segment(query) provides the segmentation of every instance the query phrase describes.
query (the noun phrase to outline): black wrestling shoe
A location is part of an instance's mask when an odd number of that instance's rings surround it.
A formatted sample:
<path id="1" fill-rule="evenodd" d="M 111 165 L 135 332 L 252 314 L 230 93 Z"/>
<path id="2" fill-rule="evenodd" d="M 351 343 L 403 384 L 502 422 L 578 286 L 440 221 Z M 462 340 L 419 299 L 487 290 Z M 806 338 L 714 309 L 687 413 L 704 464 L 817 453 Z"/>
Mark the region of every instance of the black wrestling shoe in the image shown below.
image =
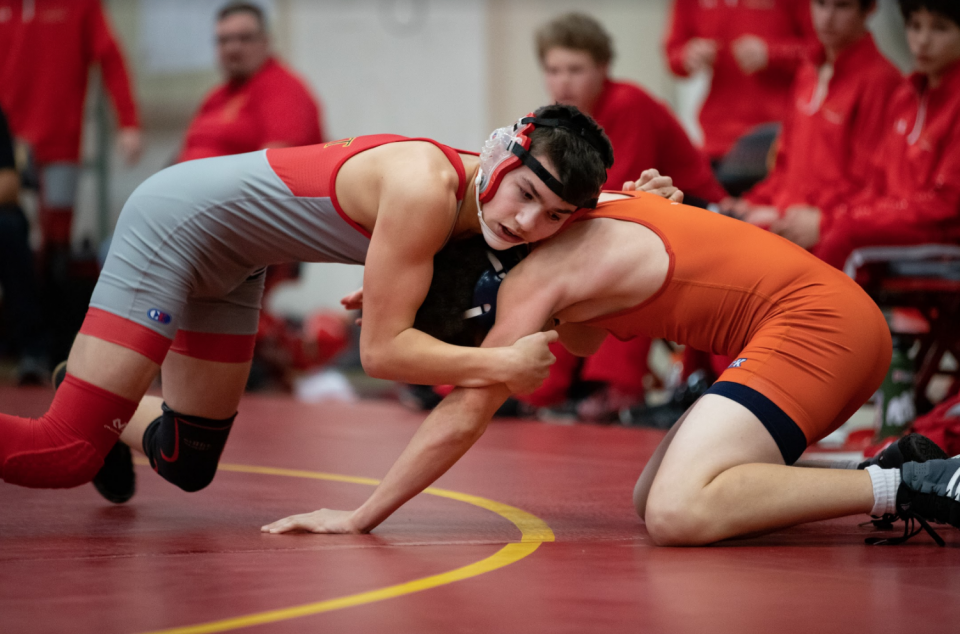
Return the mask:
<path id="1" fill-rule="evenodd" d="M 120 504 L 127 502 L 135 494 L 135 475 L 132 459 L 132 455 L 129 447 L 119 440 L 104 458 L 104 464 L 92 480 L 94 487 L 104 498 L 113 503 Z M 65 380 L 67 362 L 65 361 L 57 365 L 52 374 L 52 382 L 55 389 Z"/>
<path id="2" fill-rule="evenodd" d="M 930 439 L 920 434 L 911 433 L 890 444 L 871 459 L 859 463 L 858 469 L 864 469 L 869 466 L 875 465 L 885 469 L 899 469 L 907 462 L 923 463 L 929 460 L 941 460 L 949 458 L 949 455 Z M 890 530 L 898 518 L 897 514 L 886 514 L 882 516 L 876 517 L 864 525 L 872 524 L 877 528 L 883 530 Z"/>
<path id="3" fill-rule="evenodd" d="M 943 460 L 929 460 L 923 463 L 913 462 L 906 462 L 901 469 L 901 484 L 898 490 L 896 502 L 897 516 L 905 522 L 903 536 L 896 538 L 873 538 L 866 541 L 870 544 L 900 544 L 924 530 L 942 547 L 946 543 L 928 523 L 943 523 L 960 529 L 960 458 Z"/>
<path id="4" fill-rule="evenodd" d="M 869 466 L 876 465 L 884 469 L 894 469 L 901 468 L 905 463 L 912 462 L 922 463 L 931 460 L 944 460 L 951 457 L 933 441 L 923 435 L 912 433 L 901 438 L 896 442 L 889 445 L 872 458 L 862 462 L 858 465 L 858 469 L 864 469 Z"/>
<path id="5" fill-rule="evenodd" d="M 118 441 L 104 458 L 104 464 L 94 477 L 92 482 L 97 491 L 107 500 L 116 504 L 122 504 L 131 499 L 135 492 L 136 478 L 133 466 L 131 449 L 124 442 Z"/>

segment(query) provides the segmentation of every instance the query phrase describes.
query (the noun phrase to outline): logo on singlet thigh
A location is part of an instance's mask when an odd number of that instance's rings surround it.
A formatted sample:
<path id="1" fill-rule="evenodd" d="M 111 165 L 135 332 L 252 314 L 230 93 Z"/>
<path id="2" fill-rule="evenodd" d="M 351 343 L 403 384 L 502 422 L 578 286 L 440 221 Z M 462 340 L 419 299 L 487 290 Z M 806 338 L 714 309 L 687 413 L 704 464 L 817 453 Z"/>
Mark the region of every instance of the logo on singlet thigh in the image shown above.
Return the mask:
<path id="1" fill-rule="evenodd" d="M 148 309 L 147 314 L 148 318 L 161 324 L 169 324 L 172 319 L 171 315 L 160 310 L 156 308 L 153 308 L 149 310 Z"/>
<path id="2" fill-rule="evenodd" d="M 324 144 L 324 149 L 334 146 L 341 146 L 345 148 L 350 146 L 351 144 L 357 137 L 351 137 L 343 139 L 329 142 Z"/>
<path id="3" fill-rule="evenodd" d="M 739 358 L 735 360 L 727 367 L 730 368 L 740 368 L 744 362 L 748 360 L 747 358 Z"/>
<path id="4" fill-rule="evenodd" d="M 107 425 L 103 425 L 104 428 L 109 430 L 115 433 L 119 436 L 121 434 L 127 423 L 118 418 L 113 420 L 111 424 Z"/>

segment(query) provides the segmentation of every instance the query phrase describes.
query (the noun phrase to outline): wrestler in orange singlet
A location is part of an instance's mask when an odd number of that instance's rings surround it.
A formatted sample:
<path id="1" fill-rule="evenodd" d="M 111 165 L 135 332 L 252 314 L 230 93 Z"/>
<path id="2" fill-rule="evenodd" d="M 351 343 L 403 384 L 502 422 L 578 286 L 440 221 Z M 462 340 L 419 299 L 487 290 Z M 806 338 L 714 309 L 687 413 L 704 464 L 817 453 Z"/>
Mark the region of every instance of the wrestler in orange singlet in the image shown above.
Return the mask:
<path id="1" fill-rule="evenodd" d="M 878 388 L 891 358 L 891 338 L 880 310 L 853 281 L 788 241 L 739 221 L 644 194 L 605 194 L 597 209 L 578 217 L 557 236 L 543 243 L 508 274 L 497 295 L 497 321 L 482 345 L 504 345 L 555 321 L 563 343 L 576 354 L 591 354 L 609 332 L 623 338 L 642 335 L 664 338 L 737 358 L 715 384 L 674 426 L 643 470 L 634 492 L 635 507 L 655 544 L 692 546 L 806 522 L 860 513 L 905 513 L 897 504 L 901 470 L 875 467 L 865 470 L 804 469 L 791 466 L 808 445 L 837 428 Z M 355 511 L 322 510 L 284 519 L 264 527 L 264 531 L 367 532 L 444 472 L 474 443 L 509 392 L 502 385 L 487 388 L 454 390 L 429 416 L 371 498 Z M 903 468 L 903 486 L 918 492 L 917 479 L 907 463 Z M 938 474 L 958 466 L 958 461 L 938 460 Z"/>

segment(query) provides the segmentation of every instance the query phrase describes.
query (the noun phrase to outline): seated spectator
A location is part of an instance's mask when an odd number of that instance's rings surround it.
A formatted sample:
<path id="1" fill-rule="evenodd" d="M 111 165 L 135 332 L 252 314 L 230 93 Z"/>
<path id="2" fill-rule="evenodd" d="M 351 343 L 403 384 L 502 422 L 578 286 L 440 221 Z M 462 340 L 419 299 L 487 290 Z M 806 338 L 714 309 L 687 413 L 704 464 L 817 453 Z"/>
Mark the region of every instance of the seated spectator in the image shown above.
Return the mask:
<path id="1" fill-rule="evenodd" d="M 906 245 L 960 241 L 960 4 L 953 0 L 899 0 L 906 22 L 907 40 L 916 64 L 916 71 L 904 81 L 891 99 L 887 129 L 877 150 L 867 189 L 847 201 L 823 208 L 804 206 L 791 208 L 785 219 L 774 224 L 772 229 L 804 247 L 840 269 L 854 249 L 865 246 Z"/>
<path id="2" fill-rule="evenodd" d="M 216 27 L 216 39 L 220 67 L 226 82 L 215 88 L 205 99 L 189 127 L 178 162 L 248 152 L 266 148 L 315 144 L 323 141 L 320 105 L 303 82 L 272 55 L 263 11 L 255 4 L 244 2 L 232 2 L 220 10 Z"/>
<path id="3" fill-rule="evenodd" d="M 779 141 L 775 166 L 767 178 L 744 195 L 743 201 L 725 201 L 724 206 L 736 215 L 761 226 L 768 226 L 793 205 L 806 205 L 828 209 L 866 188 L 869 171 L 887 122 L 887 105 L 902 79 L 898 70 L 880 53 L 867 29 L 867 20 L 876 8 L 876 0 L 812 0 L 811 13 L 821 48 L 800 67 L 793 87 L 792 112 L 785 122 Z"/>
<path id="4" fill-rule="evenodd" d="M 614 148 L 615 164 L 608 172 L 607 189 L 618 189 L 647 169 L 654 168 L 672 177 L 675 185 L 684 191 L 688 202 L 718 202 L 727 195 L 712 174 L 706 156 L 692 144 L 682 127 L 668 108 L 635 84 L 611 79 L 608 73 L 614 54 L 611 38 L 599 22 L 585 14 L 571 13 L 557 18 L 539 28 L 536 38 L 537 51 L 551 98 L 558 102 L 573 105 L 592 115 L 605 130 Z M 639 337 L 626 343 L 609 337 L 598 352 L 581 362 L 557 343 L 551 348 L 558 358 L 544 387 L 524 399 L 537 406 L 551 405 L 565 398 L 578 370 L 580 379 L 600 385 L 591 397 L 576 406 L 578 416 L 589 419 L 604 418 L 624 407 L 642 402 L 644 397 L 644 376 L 648 373 L 647 358 L 651 343 L 649 338 Z"/>
<path id="5" fill-rule="evenodd" d="M 18 203 L 19 185 L 19 175 L 16 170 L 13 143 L 5 115 L 0 109 L 0 289 L 3 295 L 2 306 L 5 318 L 5 333 L 11 348 L 19 353 L 18 379 L 21 384 L 46 382 L 49 371 L 45 345 L 42 335 L 39 302 L 33 265 L 33 256 L 28 243 L 29 226 L 25 216 Z"/>
<path id="6" fill-rule="evenodd" d="M 702 72 L 712 72 L 710 89 L 700 113 L 700 121 L 704 136 L 704 150 L 712 161 L 718 161 L 744 133 L 759 124 L 782 121 L 789 111 L 789 94 L 796 70 L 816 42 L 810 20 L 808 0 L 767 0 L 760 2 L 729 0 L 674 0 L 671 24 L 665 42 L 665 49 L 670 69 L 678 76 L 685 77 Z"/>
<path id="7" fill-rule="evenodd" d="M 680 124 L 668 108 L 634 83 L 612 80 L 608 74 L 614 53 L 611 39 L 600 23 L 585 14 L 571 13 L 559 17 L 541 27 L 536 34 L 537 51 L 551 99 L 561 103 L 573 105 L 592 116 L 604 129 L 614 146 L 615 164 L 609 171 L 605 189 L 620 189 L 624 182 L 636 178 L 643 170 L 652 168 L 672 177 L 675 185 L 685 192 L 689 204 L 691 196 L 709 202 L 717 202 L 726 195 L 711 173 L 705 155 L 694 146 Z"/>

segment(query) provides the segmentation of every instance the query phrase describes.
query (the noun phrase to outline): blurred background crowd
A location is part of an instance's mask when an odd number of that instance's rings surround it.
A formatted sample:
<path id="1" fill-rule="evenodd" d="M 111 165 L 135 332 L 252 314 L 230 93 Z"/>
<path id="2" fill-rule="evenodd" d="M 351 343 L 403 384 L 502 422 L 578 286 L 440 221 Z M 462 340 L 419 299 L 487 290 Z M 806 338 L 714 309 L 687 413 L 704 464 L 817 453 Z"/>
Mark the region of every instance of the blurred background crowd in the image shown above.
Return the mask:
<path id="1" fill-rule="evenodd" d="M 226 3 L 222 0 L 0 0 L 0 376 L 1 381 L 44 384 L 52 364 L 63 359 L 83 317 L 113 226 L 126 198 L 146 177 L 175 162 L 378 133 L 426 136 L 466 150 L 478 150 L 489 132 L 550 101 L 570 103 L 589 113 L 606 129 L 616 151 L 606 188 L 617 189 L 649 167 L 670 175 L 692 203 L 771 230 L 857 278 L 887 313 L 897 342 L 893 369 L 879 401 L 878 415 L 901 425 L 956 393 L 960 321 L 960 4 L 955 0 L 532 0 L 272 0 Z M 359 266 L 271 267 L 250 389 L 293 391 L 303 398 L 388 396 L 425 410 L 441 399 L 443 388 L 387 385 L 364 379 L 357 360 L 355 316 L 338 309 L 339 298 L 362 284 Z M 641 338 L 624 343 L 610 337 L 595 356 L 580 360 L 557 346 L 558 363 L 542 389 L 505 405 L 504 414 L 668 427 L 730 360 Z"/>

